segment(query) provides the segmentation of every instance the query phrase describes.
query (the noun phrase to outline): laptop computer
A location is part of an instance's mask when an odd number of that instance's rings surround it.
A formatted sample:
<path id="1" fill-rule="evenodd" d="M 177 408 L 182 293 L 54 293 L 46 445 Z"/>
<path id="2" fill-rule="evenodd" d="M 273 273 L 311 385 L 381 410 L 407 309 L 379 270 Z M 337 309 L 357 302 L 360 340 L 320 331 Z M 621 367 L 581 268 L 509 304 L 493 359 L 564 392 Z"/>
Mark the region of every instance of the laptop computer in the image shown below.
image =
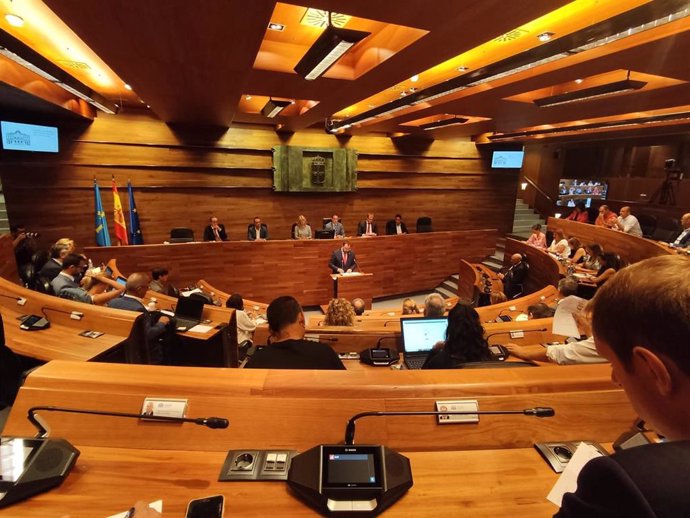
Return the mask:
<path id="1" fill-rule="evenodd" d="M 421 369 L 428 355 L 436 343 L 446 339 L 447 317 L 429 318 L 407 318 L 401 318 L 401 323 L 404 363 L 410 369 Z"/>
<path id="2" fill-rule="evenodd" d="M 194 297 L 189 297 L 179 296 L 175 308 L 175 316 L 177 328 L 178 331 L 186 331 L 200 323 L 204 305 L 204 301 Z"/>

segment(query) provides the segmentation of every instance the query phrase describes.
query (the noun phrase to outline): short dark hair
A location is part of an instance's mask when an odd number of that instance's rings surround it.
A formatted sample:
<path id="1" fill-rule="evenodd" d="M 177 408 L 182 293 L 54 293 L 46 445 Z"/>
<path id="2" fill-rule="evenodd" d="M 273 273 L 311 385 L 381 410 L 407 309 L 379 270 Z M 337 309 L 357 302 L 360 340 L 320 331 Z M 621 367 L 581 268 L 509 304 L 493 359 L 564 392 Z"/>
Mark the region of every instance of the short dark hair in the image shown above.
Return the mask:
<path id="1" fill-rule="evenodd" d="M 55 244 L 51 246 L 50 251 L 50 257 L 56 259 L 60 257 L 62 251 L 69 249 L 68 245 L 64 244 Z"/>
<path id="2" fill-rule="evenodd" d="M 576 295 L 578 291 L 579 285 L 577 278 L 569 276 L 562 279 L 558 281 L 558 290 L 560 294 L 564 297 Z"/>
<path id="3" fill-rule="evenodd" d="M 158 280 L 161 276 L 164 276 L 169 274 L 169 270 L 163 267 L 157 267 L 152 270 L 152 277 L 154 280 Z"/>
<path id="4" fill-rule="evenodd" d="M 399 218 L 403 219 L 402 218 L 401 214 L 395 214 L 394 218 Z"/>
<path id="5" fill-rule="evenodd" d="M 575 207 L 581 211 L 585 211 L 586 209 L 586 205 L 584 202 L 580 201 L 575 204 Z"/>
<path id="6" fill-rule="evenodd" d="M 536 303 L 538 304 L 530 305 L 527 309 L 529 314 L 531 314 L 533 318 L 537 319 L 544 318 L 548 318 L 553 316 L 554 312 L 549 306 L 544 303 Z"/>
<path id="7" fill-rule="evenodd" d="M 646 348 L 677 365 L 686 375 L 690 375 L 690 350 L 687 345 L 690 334 L 690 260 L 679 255 L 668 255 L 651 258 L 634 264 L 620 271 L 599 288 L 592 302 L 593 318 L 592 322 L 595 338 L 605 341 L 626 368 L 630 366 L 633 348 L 639 346 Z"/>
<path id="8" fill-rule="evenodd" d="M 597 243 L 593 243 L 586 246 L 595 256 L 600 257 L 603 253 L 603 249 L 601 245 Z"/>
<path id="9" fill-rule="evenodd" d="M 81 255 L 75 254 L 68 254 L 63 260 L 62 269 L 64 270 L 72 266 L 79 266 L 82 262 L 86 263 L 86 261 Z"/>
<path id="10" fill-rule="evenodd" d="M 535 224 L 530 228 L 533 230 L 541 230 L 542 227 L 541 224 Z"/>
<path id="11" fill-rule="evenodd" d="M 279 332 L 290 324 L 297 322 L 299 316 L 303 311 L 298 301 L 293 296 L 282 296 L 273 300 L 269 305 L 267 309 L 267 318 L 270 331 L 275 332 Z"/>
<path id="12" fill-rule="evenodd" d="M 234 293 L 227 299 L 226 303 L 226 307 L 231 308 L 238 310 L 244 310 L 243 298 L 240 294 Z"/>

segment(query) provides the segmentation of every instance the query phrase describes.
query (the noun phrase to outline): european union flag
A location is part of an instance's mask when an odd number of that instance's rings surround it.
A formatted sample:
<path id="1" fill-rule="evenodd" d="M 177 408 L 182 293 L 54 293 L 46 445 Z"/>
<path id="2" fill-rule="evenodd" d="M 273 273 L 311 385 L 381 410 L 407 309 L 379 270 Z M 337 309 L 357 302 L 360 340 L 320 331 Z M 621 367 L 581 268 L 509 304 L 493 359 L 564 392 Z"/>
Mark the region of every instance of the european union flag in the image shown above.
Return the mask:
<path id="1" fill-rule="evenodd" d="M 95 208 L 95 224 L 96 242 L 98 246 L 111 246 L 107 223 L 101 200 L 100 190 L 96 180 L 94 178 Z"/>
<path id="2" fill-rule="evenodd" d="M 128 180 L 129 215 L 129 244 L 136 245 L 144 244 L 142 230 L 141 232 L 139 217 L 136 207 L 131 181 Z"/>

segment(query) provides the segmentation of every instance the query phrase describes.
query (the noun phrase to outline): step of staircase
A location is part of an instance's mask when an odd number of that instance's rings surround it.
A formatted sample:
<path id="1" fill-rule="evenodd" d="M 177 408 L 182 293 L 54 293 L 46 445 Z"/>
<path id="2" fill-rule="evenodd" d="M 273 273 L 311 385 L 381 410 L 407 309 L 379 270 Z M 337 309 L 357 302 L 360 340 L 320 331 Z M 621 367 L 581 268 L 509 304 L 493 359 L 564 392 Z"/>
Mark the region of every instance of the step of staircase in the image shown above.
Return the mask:
<path id="1" fill-rule="evenodd" d="M 458 293 L 459 274 L 453 274 L 442 281 L 434 290 L 436 292 L 440 294 L 445 298 L 456 297 Z"/>

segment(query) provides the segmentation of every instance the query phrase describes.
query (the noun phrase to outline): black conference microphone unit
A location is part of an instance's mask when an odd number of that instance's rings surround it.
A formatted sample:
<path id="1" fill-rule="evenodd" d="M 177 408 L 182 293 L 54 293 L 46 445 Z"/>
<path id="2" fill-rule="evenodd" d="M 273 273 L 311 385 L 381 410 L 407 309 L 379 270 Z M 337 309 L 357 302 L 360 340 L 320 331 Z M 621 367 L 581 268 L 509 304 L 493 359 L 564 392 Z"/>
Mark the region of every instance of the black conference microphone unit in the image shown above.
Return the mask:
<path id="1" fill-rule="evenodd" d="M 360 418 L 370 416 L 461 415 L 500 415 L 513 414 L 549 417 L 555 415 L 554 409 L 549 407 L 537 407 L 518 411 L 477 411 L 364 412 L 353 416 L 347 423 L 345 435 L 345 445 L 319 445 L 292 458 L 287 480 L 288 485 L 297 496 L 310 506 L 325 515 L 371 517 L 376 516 L 399 500 L 413 484 L 409 458 L 381 445 L 354 445 L 355 421 Z"/>
<path id="2" fill-rule="evenodd" d="M 494 336 L 499 335 L 509 335 L 512 333 L 519 332 L 524 333 L 545 332 L 549 330 L 546 328 L 539 328 L 541 329 L 523 330 L 517 329 L 513 330 L 497 332 L 487 335 L 485 339 L 488 341 L 488 339 Z"/>
<path id="3" fill-rule="evenodd" d="M 35 406 L 28 409 L 28 419 L 38 431 L 35 437 L 0 437 L 0 465 L 3 469 L 0 475 L 0 509 L 60 485 L 70 472 L 81 452 L 67 441 L 59 438 L 48 438 L 48 425 L 40 419 L 36 412 L 41 411 L 50 411 L 119 417 L 139 418 L 169 422 L 190 422 L 212 428 L 226 428 L 230 425 L 227 419 L 215 417 L 203 418 L 183 418 L 90 410 L 71 409 L 52 406 Z"/>
<path id="4" fill-rule="evenodd" d="M 369 365 L 382 367 L 389 366 L 399 361 L 400 355 L 398 351 L 390 348 L 381 348 L 381 341 L 389 339 L 397 339 L 397 336 L 383 336 L 377 342 L 375 348 L 368 348 L 361 351 L 359 357 L 361 362 Z"/>
<path id="5" fill-rule="evenodd" d="M 500 361 L 504 361 L 511 355 L 507 348 L 500 344 L 492 344 L 488 346 L 490 351 L 494 356 L 496 360 Z M 506 334 L 510 334 L 516 331 L 506 331 L 502 332 L 498 332 L 490 334 L 486 337 L 487 342 L 490 337 L 498 335 Z M 547 331 L 546 327 L 541 329 L 529 330 L 519 330 L 519 332 L 526 333 L 539 332 L 543 332 Z"/>

